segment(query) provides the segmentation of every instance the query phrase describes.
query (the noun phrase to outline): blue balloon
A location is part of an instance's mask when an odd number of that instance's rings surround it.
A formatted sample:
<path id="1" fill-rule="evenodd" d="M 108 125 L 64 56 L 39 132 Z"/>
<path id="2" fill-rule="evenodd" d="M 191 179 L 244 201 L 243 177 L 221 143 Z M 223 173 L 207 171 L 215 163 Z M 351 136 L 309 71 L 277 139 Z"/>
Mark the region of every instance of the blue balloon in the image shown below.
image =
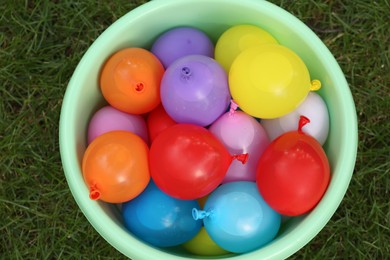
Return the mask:
<path id="1" fill-rule="evenodd" d="M 212 192 L 207 199 L 203 210 L 193 209 L 193 216 L 195 220 L 202 219 L 206 230 L 215 243 L 225 250 L 236 253 L 245 253 L 259 248 L 271 241 L 276 235 L 280 227 L 281 221 L 281 215 L 268 206 L 260 194 L 257 188 L 256 183 L 247 181 L 240 181 L 223 184 Z"/>
<path id="2" fill-rule="evenodd" d="M 169 196 L 163 192 L 151 181 L 143 192 L 138 196 L 122 205 L 122 214 L 125 226 L 128 230 L 139 238 L 147 242 L 152 245 L 159 247 L 166 247 L 179 245 L 193 238 L 201 229 L 202 223 L 193 219 L 192 212 L 193 207 L 199 208 L 199 203 L 195 200 L 180 200 Z"/>

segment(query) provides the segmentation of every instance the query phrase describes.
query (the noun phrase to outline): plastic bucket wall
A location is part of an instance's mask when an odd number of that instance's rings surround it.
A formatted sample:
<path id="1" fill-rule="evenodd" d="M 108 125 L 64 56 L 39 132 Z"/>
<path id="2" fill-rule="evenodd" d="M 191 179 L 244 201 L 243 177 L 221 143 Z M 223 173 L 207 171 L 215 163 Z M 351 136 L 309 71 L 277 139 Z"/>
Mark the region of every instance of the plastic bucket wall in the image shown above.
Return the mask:
<path id="1" fill-rule="evenodd" d="M 250 259 L 285 258 L 296 252 L 311 240 L 326 224 L 338 207 L 348 187 L 354 168 L 357 146 L 357 123 L 354 103 L 348 85 L 340 68 L 333 56 L 319 38 L 305 25 L 291 14 L 276 6 L 265 1 L 251 0 L 163 0 L 155 0 L 141 6 L 128 13 L 108 28 L 92 45 L 85 54 L 76 69 L 69 83 L 63 102 L 60 123 L 60 148 L 64 172 L 73 195 L 83 213 L 98 232 L 112 245 L 131 259 L 199 259 L 198 256 L 191 255 L 179 248 L 161 250 L 150 246 L 130 234 L 123 225 L 119 212 L 115 206 L 89 200 L 88 190 L 82 178 L 81 167 L 82 156 L 86 146 L 87 125 L 94 112 L 105 103 L 101 95 L 98 83 L 101 66 L 109 56 L 118 50 L 127 47 L 140 47 L 149 48 L 158 35 L 171 28 L 184 25 L 197 27 L 207 33 L 215 42 L 224 30 L 236 24 L 252 24 L 257 25 L 271 33 L 280 43 L 296 52 L 304 61 L 309 69 L 312 79 L 319 79 L 322 83 L 321 95 L 327 103 L 330 115 L 330 133 L 325 148 L 331 164 L 332 176 L 330 185 L 320 204 L 308 215 L 290 220 L 285 223 L 275 240 L 261 249 L 242 255 L 227 255 L 219 258 Z"/>

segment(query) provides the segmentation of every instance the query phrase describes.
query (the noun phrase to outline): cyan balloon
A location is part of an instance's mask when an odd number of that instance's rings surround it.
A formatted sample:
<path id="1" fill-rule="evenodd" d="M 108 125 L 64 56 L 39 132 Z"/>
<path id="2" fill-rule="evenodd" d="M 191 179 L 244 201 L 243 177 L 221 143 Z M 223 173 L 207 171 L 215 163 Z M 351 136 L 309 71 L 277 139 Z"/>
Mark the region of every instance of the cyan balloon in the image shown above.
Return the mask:
<path id="1" fill-rule="evenodd" d="M 151 181 L 145 190 L 136 198 L 123 204 L 122 209 L 122 214 L 126 228 L 137 237 L 157 247 L 166 247 L 179 245 L 193 238 L 198 233 L 202 226 L 201 222 L 193 220 L 192 213 L 192 209 L 200 206 L 196 200 L 181 200 L 171 197 L 164 193 Z"/>
<path id="2" fill-rule="evenodd" d="M 236 253 L 245 253 L 260 248 L 274 239 L 280 227 L 281 221 L 281 215 L 268 206 L 260 194 L 254 182 L 241 181 L 227 183 L 222 185 L 209 195 L 205 205 L 204 210 L 193 209 L 193 216 L 195 220 L 202 219 L 206 230 L 212 240 L 222 248 L 228 251 Z"/>

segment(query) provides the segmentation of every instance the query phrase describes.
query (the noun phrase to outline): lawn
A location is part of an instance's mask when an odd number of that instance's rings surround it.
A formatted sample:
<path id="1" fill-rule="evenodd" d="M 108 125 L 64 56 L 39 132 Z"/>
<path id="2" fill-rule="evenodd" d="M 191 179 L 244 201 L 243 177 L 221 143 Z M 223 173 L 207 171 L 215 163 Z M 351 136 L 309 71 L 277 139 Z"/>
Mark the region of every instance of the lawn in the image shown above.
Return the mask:
<path id="1" fill-rule="evenodd" d="M 92 227 L 78 208 L 68 188 L 61 166 L 58 139 L 58 124 L 62 101 L 69 79 L 82 56 L 95 39 L 113 22 L 132 9 L 147 1 L 84 1 L 6 0 L 0 6 L 0 233 L 0 259 L 52 259 L 61 258 L 84 259 L 102 259 L 125 258 L 108 244 Z M 304 22 L 320 37 L 337 59 L 348 81 L 355 101 L 359 125 L 359 143 L 355 171 L 348 191 L 338 210 L 323 230 L 307 245 L 290 259 L 349 259 L 384 259 L 390 257 L 390 53 L 390 2 L 386 0 L 362 0 L 350 1 L 328 0 L 309 1 L 305 0 L 273 0 L 272 2 L 286 9 Z"/>

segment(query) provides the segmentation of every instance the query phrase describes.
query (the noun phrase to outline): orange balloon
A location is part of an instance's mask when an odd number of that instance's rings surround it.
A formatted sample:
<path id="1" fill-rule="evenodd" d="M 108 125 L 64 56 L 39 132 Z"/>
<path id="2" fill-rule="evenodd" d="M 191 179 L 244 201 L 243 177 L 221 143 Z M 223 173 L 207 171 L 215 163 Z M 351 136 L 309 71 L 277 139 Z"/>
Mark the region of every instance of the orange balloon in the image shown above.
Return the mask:
<path id="1" fill-rule="evenodd" d="M 149 182 L 150 178 L 148 157 L 149 149 L 145 142 L 139 136 L 127 131 L 112 131 L 104 134 L 93 140 L 87 148 L 84 154 L 82 164 L 82 170 L 84 179 L 90 190 L 90 198 L 93 200 L 100 200 L 112 203 L 120 203 L 128 201 L 136 197 L 145 189 Z"/>
<path id="2" fill-rule="evenodd" d="M 135 114 L 142 114 L 150 111 L 157 107 L 160 103 L 160 84 L 164 71 L 164 67 L 156 56 L 147 50 L 140 48 L 127 48 L 117 52 L 109 58 L 103 67 L 100 79 L 100 86 L 103 96 L 110 105 L 124 112 Z"/>

